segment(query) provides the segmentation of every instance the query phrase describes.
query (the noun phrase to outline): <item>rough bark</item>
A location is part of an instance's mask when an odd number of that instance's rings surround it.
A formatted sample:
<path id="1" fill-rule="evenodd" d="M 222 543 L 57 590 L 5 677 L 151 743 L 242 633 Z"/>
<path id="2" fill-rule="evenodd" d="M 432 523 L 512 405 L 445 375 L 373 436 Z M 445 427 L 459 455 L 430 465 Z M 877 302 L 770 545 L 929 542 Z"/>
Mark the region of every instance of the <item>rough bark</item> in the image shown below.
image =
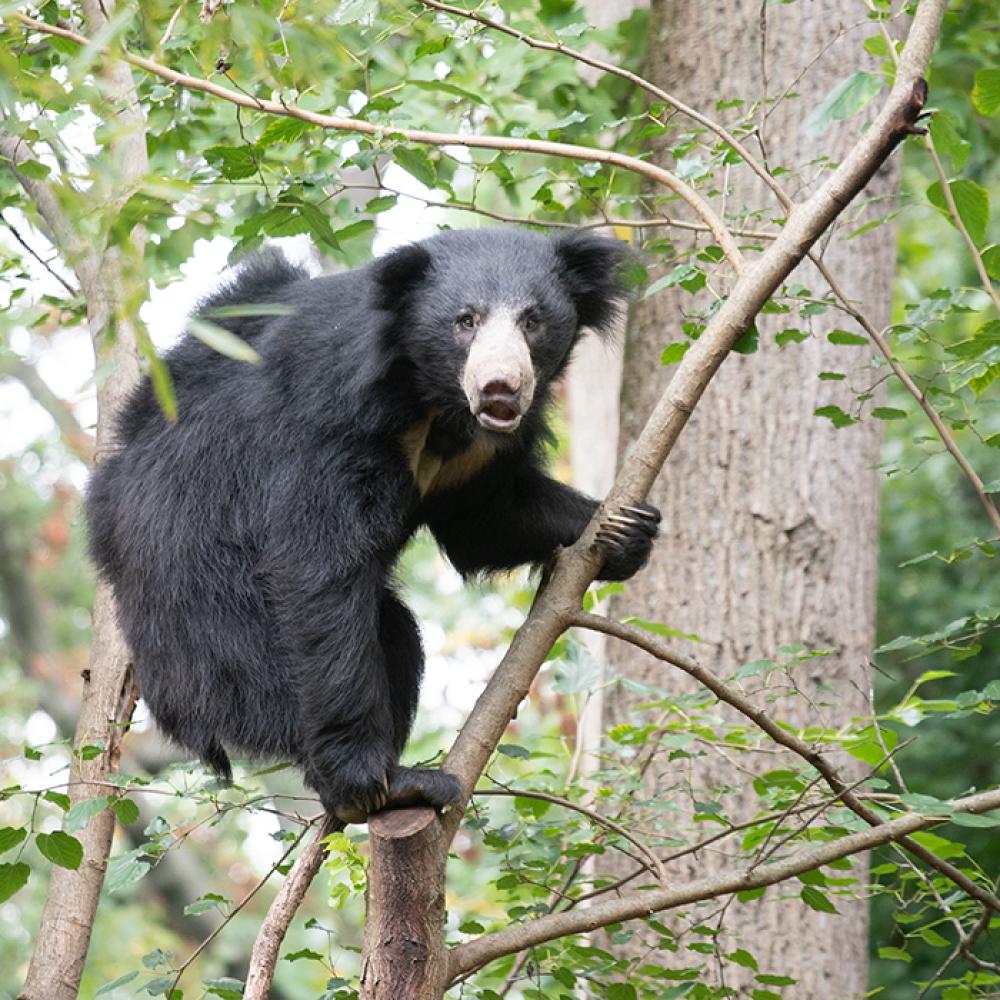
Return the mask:
<path id="1" fill-rule="evenodd" d="M 779 646 L 800 643 L 832 654 L 812 661 L 796 677 L 808 699 L 782 699 L 778 711 L 787 722 L 835 725 L 867 711 L 868 663 L 874 636 L 874 588 L 877 546 L 879 428 L 876 420 L 837 430 L 813 410 L 831 402 L 851 411 L 854 394 L 874 381 L 866 349 L 829 345 L 824 334 L 845 322 L 828 314 L 814 319 L 807 342 L 776 348 L 774 331 L 807 323 L 758 320 L 762 345 L 759 354 L 731 358 L 715 378 L 650 495 L 665 514 L 664 530 L 649 568 L 629 586 L 619 610 L 700 635 L 709 645 L 691 645 L 688 650 L 723 676 L 752 659 L 776 656 Z M 735 95 L 749 102 L 780 94 L 858 13 L 850 0 L 831 0 L 820 12 L 797 5 L 772 7 L 748 0 L 696 3 L 686 0 L 657 0 L 652 5 L 647 78 L 704 109 Z M 817 913 L 794 900 L 765 899 L 755 904 L 731 906 L 724 919 L 724 953 L 743 946 L 755 956 L 761 970 L 794 976 L 802 996 L 856 997 L 865 992 L 868 912 L 864 900 L 838 902 L 840 916 Z M 801 96 L 772 108 L 762 137 L 770 165 L 802 170 L 821 153 L 839 161 L 859 130 L 855 119 L 812 141 L 802 131 L 803 119 L 841 77 L 863 66 L 862 33 L 853 31 L 840 38 L 794 87 Z M 666 341 L 680 339 L 679 320 L 691 297 L 669 291 L 644 303 L 626 348 L 620 448 L 626 454 L 671 376 L 658 360 Z M 885 225 L 850 243 L 834 239 L 824 258 L 877 325 L 887 319 L 891 292 L 893 232 Z M 711 753 L 684 768 L 659 762 L 646 772 L 646 792 L 676 802 L 733 783 L 743 787 L 723 799 L 727 814 L 737 821 L 753 813 L 754 802 L 748 779 L 726 757 Z M 633 648 L 616 644 L 613 660 L 623 675 L 679 691 L 690 686 Z M 773 197 L 748 171 L 734 170 L 729 207 L 775 207 Z M 670 867 L 671 880 L 684 881 L 718 872 L 727 859 L 705 853 Z M 605 727 L 635 718 L 635 698 L 619 688 L 607 695 Z M 884 166 L 865 194 L 884 195 L 895 189 L 895 170 Z M 751 969 L 726 969 L 726 986 L 744 990 L 752 981 Z M 811 268 L 800 266 L 793 278 L 820 293 L 823 283 Z M 623 951 L 639 957 L 650 945 L 640 930 Z M 770 755 L 739 762 L 761 770 L 782 766 Z M 819 381 L 821 370 L 847 373 L 845 382 Z"/>
<path id="2" fill-rule="evenodd" d="M 83 861 L 77 870 L 53 866 L 34 950 L 21 996 L 27 1000 L 73 1000 L 78 993 L 115 828 L 115 815 L 106 809 L 75 835 L 83 847 Z M 125 290 L 123 253 L 141 255 L 145 236 L 139 228 L 126 248 L 96 247 L 84 252 L 74 234 L 74 220 L 53 207 L 55 224 L 46 216 L 52 232 L 65 234 L 59 247 L 76 271 L 85 299 L 97 370 L 107 372 L 98 385 L 97 460 L 112 446 L 112 415 L 140 375 L 133 323 L 124 312 Z M 99 783 L 107 771 L 117 769 L 121 742 L 137 697 L 129 650 L 119 629 L 111 588 L 99 581 L 93 611 L 93 635 L 89 667 L 82 673 L 83 687 L 74 747 L 97 746 L 101 751 L 89 760 L 74 752 L 68 789 L 72 805 L 107 793 Z M 109 63 L 102 72 L 108 103 L 114 110 L 120 131 L 107 152 L 108 161 L 93 194 L 105 198 L 102 208 L 112 212 L 126 201 L 148 168 L 143 118 L 126 64 Z M 102 4 L 89 0 L 84 7 L 90 34 L 99 32 L 114 9 L 109 0 Z M 28 190 L 38 203 L 46 193 Z"/>
<path id="3" fill-rule="evenodd" d="M 446 984 L 447 956 L 442 935 L 445 916 L 444 870 L 448 840 L 432 809 L 418 808 L 385 812 L 371 818 L 368 824 L 371 860 L 368 870 L 367 908 L 360 987 L 360 1000 L 440 1000 Z"/>

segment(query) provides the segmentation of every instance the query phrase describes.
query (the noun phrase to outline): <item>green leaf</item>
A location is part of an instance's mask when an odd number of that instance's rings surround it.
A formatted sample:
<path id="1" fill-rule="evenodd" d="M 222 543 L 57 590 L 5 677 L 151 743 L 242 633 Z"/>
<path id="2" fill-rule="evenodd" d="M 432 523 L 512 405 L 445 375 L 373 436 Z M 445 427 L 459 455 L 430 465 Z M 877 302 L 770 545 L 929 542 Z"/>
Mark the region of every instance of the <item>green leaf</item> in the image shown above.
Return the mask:
<path id="1" fill-rule="evenodd" d="M 876 74 L 858 71 L 839 81 L 808 117 L 804 126 L 805 133 L 811 138 L 818 138 L 836 121 L 847 119 L 860 112 L 883 88 L 883 78 Z"/>
<path id="2" fill-rule="evenodd" d="M 759 345 L 759 333 L 755 325 L 752 324 L 737 340 L 732 347 L 733 352 L 744 355 L 752 354 L 757 352 Z"/>
<path id="3" fill-rule="evenodd" d="M 394 159 L 396 163 L 417 180 L 429 188 L 434 188 L 437 181 L 435 166 L 423 150 L 400 146 L 394 149 Z"/>
<path id="4" fill-rule="evenodd" d="M 396 204 L 398 199 L 396 195 L 385 195 L 372 198 L 365 206 L 365 212 L 372 214 L 377 214 L 392 209 Z"/>
<path id="5" fill-rule="evenodd" d="M 191 334 L 217 352 L 234 360 L 250 363 L 258 363 L 262 360 L 260 356 L 248 343 L 238 336 L 225 328 L 202 318 L 194 317 L 189 320 L 188 329 Z"/>
<path id="6" fill-rule="evenodd" d="M 982 251 L 981 257 L 985 268 L 990 277 L 1000 281 L 1000 244 L 993 244 Z"/>
<path id="7" fill-rule="evenodd" d="M 108 797 L 100 797 L 84 800 L 77 803 L 69 810 L 64 819 L 63 827 L 66 833 L 74 833 L 85 828 L 95 816 L 99 815 L 108 805 L 109 801 Z"/>
<path id="8" fill-rule="evenodd" d="M 323 962 L 325 958 L 320 953 L 308 948 L 303 948 L 294 952 L 286 953 L 283 957 L 284 961 L 292 962 L 304 960 Z"/>
<path id="9" fill-rule="evenodd" d="M 636 1000 L 637 994 L 635 987 L 630 984 L 622 983 L 614 983 L 607 986 L 605 993 L 606 1000 Z"/>
<path id="10" fill-rule="evenodd" d="M 0 864 L 0 903 L 4 902 L 10 898 L 26 884 L 30 875 L 30 868 L 25 862 L 19 862 L 12 864 Z"/>
<path id="11" fill-rule="evenodd" d="M 1000 363 L 988 365 L 983 374 L 970 379 L 968 384 L 977 397 L 981 396 L 992 383 L 998 378 L 1000 378 Z"/>
<path id="12" fill-rule="evenodd" d="M 839 329 L 835 329 L 827 335 L 827 339 L 831 344 L 840 345 L 865 346 L 869 344 L 868 338 L 862 335 Z"/>
<path id="13" fill-rule="evenodd" d="M 204 154 L 205 160 L 228 180 L 239 180 L 254 176 L 258 170 L 257 158 L 250 146 L 243 145 L 236 147 L 214 146 L 205 149 Z"/>
<path id="14" fill-rule="evenodd" d="M 110 893 L 120 892 L 137 882 L 148 872 L 151 866 L 148 861 L 139 860 L 148 853 L 146 847 L 140 847 L 111 858 L 105 882 L 105 890 Z"/>
<path id="15" fill-rule="evenodd" d="M 40 833 L 36 835 L 35 842 L 40 852 L 53 864 L 69 869 L 78 869 L 83 859 L 83 847 L 78 839 L 60 830 L 56 830 L 49 834 Z"/>
<path id="16" fill-rule="evenodd" d="M 793 985 L 799 981 L 789 976 L 769 974 L 757 974 L 756 980 L 766 985 L 781 986 L 788 986 Z"/>
<path id="17" fill-rule="evenodd" d="M 263 131 L 258 142 L 258 147 L 264 147 L 279 143 L 289 143 L 300 137 L 304 132 L 317 127 L 312 123 L 289 117 L 273 117 Z"/>
<path id="18" fill-rule="evenodd" d="M 514 744 L 509 744 L 505 743 L 498 746 L 498 752 L 508 757 L 524 759 L 529 759 L 531 755 L 530 751 L 524 747 Z"/>
<path id="19" fill-rule="evenodd" d="M 142 991 L 152 996 L 165 996 L 172 990 L 173 984 L 176 978 L 175 974 L 156 976 L 144 985 Z M 171 996 L 170 1000 L 174 1000 Z"/>
<path id="20" fill-rule="evenodd" d="M 905 419 L 907 415 L 906 411 L 900 409 L 889 407 L 876 407 L 872 410 L 871 415 L 876 418 L 882 420 L 894 420 Z"/>
<path id="21" fill-rule="evenodd" d="M 752 954 L 743 948 L 739 948 L 725 956 L 729 960 L 743 967 L 749 968 L 755 971 L 758 971 L 758 963 Z"/>
<path id="22" fill-rule="evenodd" d="M 245 985 L 244 981 L 229 977 L 223 977 L 218 979 L 206 980 L 205 985 L 208 994 L 219 997 L 223 1000 L 242 1000 Z"/>
<path id="23" fill-rule="evenodd" d="M 820 407 L 814 410 L 814 415 L 826 418 L 830 420 L 835 428 L 840 429 L 858 423 L 857 419 L 850 416 L 838 406 L 832 404 Z"/>
<path id="24" fill-rule="evenodd" d="M 820 912 L 833 913 L 838 913 L 835 907 L 826 894 L 814 887 L 809 885 L 803 887 L 800 893 L 801 899 L 811 908 Z"/>
<path id="25" fill-rule="evenodd" d="M 893 961 L 901 961 L 910 962 L 911 958 L 909 954 L 898 947 L 887 946 L 878 948 L 878 954 L 880 958 Z"/>
<path id="26" fill-rule="evenodd" d="M 669 344 L 664 350 L 661 355 L 661 363 L 664 365 L 671 365 L 679 362 L 684 356 L 691 345 L 691 341 L 680 341 Z"/>
<path id="27" fill-rule="evenodd" d="M 950 159 L 955 172 L 961 171 L 967 160 L 971 149 L 971 144 L 961 136 L 958 130 L 958 119 L 948 112 L 938 111 L 933 115 L 929 127 L 930 134 L 938 151 Z"/>
<path id="28" fill-rule="evenodd" d="M 418 59 L 426 55 L 432 55 L 437 54 L 443 51 L 449 46 L 451 39 L 450 35 L 443 35 L 436 38 L 430 39 L 423 42 L 417 47 L 414 58 Z"/>
<path id="29" fill-rule="evenodd" d="M 949 181 L 949 188 L 955 203 L 961 221 L 975 244 L 979 246 L 983 243 L 990 212 L 988 191 L 976 182 L 965 178 Z M 939 182 L 934 182 L 927 190 L 928 201 L 942 212 L 954 223 Z"/>
<path id="30" fill-rule="evenodd" d="M 32 180 L 36 180 L 41 181 L 46 179 L 50 172 L 50 168 L 45 164 L 36 160 L 26 160 L 17 165 L 17 172 Z"/>
<path id="31" fill-rule="evenodd" d="M 624 619 L 624 624 L 633 624 L 645 630 L 662 636 L 674 638 L 682 638 L 701 643 L 707 642 L 695 633 L 687 633 L 658 622 L 654 622 L 636 617 L 630 616 Z"/>
<path id="32" fill-rule="evenodd" d="M 801 330 L 792 328 L 776 333 L 775 340 L 779 347 L 783 347 L 788 343 L 792 342 L 797 343 L 805 341 L 811 337 L 809 333 Z"/>
<path id="33" fill-rule="evenodd" d="M 112 992 L 118 988 L 127 984 L 136 978 L 139 974 L 139 970 L 133 970 L 101 986 L 95 993 L 95 997 L 104 995 Z"/>
<path id="34" fill-rule="evenodd" d="M 136 803 L 129 799 L 125 798 L 118 798 L 111 805 L 112 810 L 119 822 L 123 825 L 128 825 L 137 821 L 140 816 L 140 811 Z"/>
<path id="35" fill-rule="evenodd" d="M 69 796 L 64 793 L 49 790 L 42 795 L 44 799 L 54 804 L 64 811 L 70 810 L 71 802 Z"/>
<path id="36" fill-rule="evenodd" d="M 6 852 L 21 843 L 27 835 L 27 829 L 23 827 L 4 827 L 0 829 L 0 853 Z"/>
<path id="37" fill-rule="evenodd" d="M 992 828 L 1000 826 L 1000 813 L 993 811 L 994 812 L 979 814 L 954 812 L 951 817 L 951 822 L 959 826 L 970 828 Z"/>
<path id="38" fill-rule="evenodd" d="M 994 68 L 977 69 L 972 95 L 972 101 L 974 106 L 979 113 L 988 116 L 994 115 L 1000 108 L 1000 69 Z"/>

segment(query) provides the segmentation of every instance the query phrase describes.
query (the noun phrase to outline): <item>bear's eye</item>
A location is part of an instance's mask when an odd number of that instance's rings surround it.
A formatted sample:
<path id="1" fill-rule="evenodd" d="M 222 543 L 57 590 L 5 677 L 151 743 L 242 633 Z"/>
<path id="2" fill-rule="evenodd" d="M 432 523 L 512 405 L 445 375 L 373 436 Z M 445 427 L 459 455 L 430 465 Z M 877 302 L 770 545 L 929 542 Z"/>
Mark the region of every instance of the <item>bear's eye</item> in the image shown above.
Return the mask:
<path id="1" fill-rule="evenodd" d="M 468 331 L 474 330 L 476 325 L 476 317 L 470 310 L 462 313 L 457 317 L 456 322 L 457 326 L 462 329 Z"/>
<path id="2" fill-rule="evenodd" d="M 522 320 L 522 324 L 525 331 L 530 333 L 536 331 L 540 325 L 541 320 L 539 316 L 535 311 L 531 310 L 524 313 Z"/>

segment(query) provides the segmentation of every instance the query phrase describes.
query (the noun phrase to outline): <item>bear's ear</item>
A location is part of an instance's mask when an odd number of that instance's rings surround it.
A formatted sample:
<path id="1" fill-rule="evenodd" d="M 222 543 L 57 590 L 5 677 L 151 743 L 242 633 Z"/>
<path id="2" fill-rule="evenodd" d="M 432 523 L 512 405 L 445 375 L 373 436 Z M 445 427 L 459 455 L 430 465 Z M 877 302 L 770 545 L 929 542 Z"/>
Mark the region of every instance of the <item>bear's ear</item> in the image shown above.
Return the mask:
<path id="1" fill-rule="evenodd" d="M 376 303 L 379 308 L 391 311 L 397 311 L 401 304 L 426 276 L 431 264 L 431 257 L 427 250 L 419 244 L 408 244 L 393 250 L 373 263 L 376 292 Z"/>
<path id="2" fill-rule="evenodd" d="M 583 231 L 576 231 L 555 238 L 554 246 L 560 265 L 560 275 L 570 294 L 576 308 L 580 325 L 593 329 L 602 336 L 610 335 L 614 331 L 616 319 L 625 308 L 628 298 L 628 290 L 623 272 L 625 264 L 633 255 L 631 249 L 623 242 Z"/>

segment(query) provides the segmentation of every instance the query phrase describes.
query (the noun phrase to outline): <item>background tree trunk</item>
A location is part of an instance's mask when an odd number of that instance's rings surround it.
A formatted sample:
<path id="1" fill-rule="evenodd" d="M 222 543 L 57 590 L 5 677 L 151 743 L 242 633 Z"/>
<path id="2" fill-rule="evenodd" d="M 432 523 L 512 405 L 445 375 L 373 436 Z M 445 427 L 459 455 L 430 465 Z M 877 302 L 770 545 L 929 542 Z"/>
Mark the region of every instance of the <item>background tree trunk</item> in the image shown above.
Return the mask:
<path id="1" fill-rule="evenodd" d="M 728 359 L 701 402 L 649 498 L 664 511 L 664 527 L 649 568 L 628 586 L 617 610 L 697 634 L 709 644 L 677 643 L 722 676 L 754 658 L 779 658 L 779 646 L 801 643 L 832 654 L 809 661 L 795 671 L 801 696 L 778 700 L 774 713 L 788 722 L 836 725 L 868 711 L 869 657 L 873 644 L 878 505 L 879 424 L 873 419 L 837 431 L 813 410 L 832 402 L 851 412 L 855 394 L 876 383 L 867 348 L 830 345 L 825 334 L 846 319 L 829 313 L 811 319 L 762 317 L 760 353 Z M 780 95 L 793 85 L 800 97 L 769 106 L 766 121 L 758 117 L 767 164 L 802 172 L 785 183 L 794 199 L 804 197 L 817 170 L 806 165 L 823 154 L 838 162 L 860 130 L 860 117 L 839 125 L 815 141 L 803 133 L 803 120 L 842 77 L 869 64 L 860 44 L 871 28 L 844 29 L 864 15 L 851 0 L 830 0 L 819 10 L 806 4 L 771 6 L 755 0 L 653 0 L 645 76 L 698 108 L 711 111 L 720 99 L 742 98 L 747 105 Z M 747 948 L 764 972 L 794 976 L 796 996 L 856 998 L 866 990 L 867 902 L 837 896 L 838 915 L 820 913 L 770 892 L 771 899 L 729 906 L 721 919 L 720 951 Z M 678 325 L 693 300 L 677 288 L 642 303 L 626 346 L 623 382 L 620 454 L 627 452 L 670 375 L 659 359 L 666 342 L 682 339 Z M 671 765 L 662 753 L 644 775 L 645 792 L 679 809 L 658 814 L 663 833 L 673 833 L 701 791 L 737 786 L 721 800 L 733 821 L 751 817 L 757 807 L 749 776 L 711 749 L 706 756 Z M 838 237 L 826 250 L 825 260 L 878 326 L 889 318 L 894 232 L 884 225 L 849 243 Z M 676 691 L 691 690 L 685 678 L 618 642 L 611 657 L 623 675 Z M 765 208 L 765 218 L 783 215 L 773 196 L 745 168 L 735 167 L 727 209 Z M 669 866 L 669 875 L 679 881 L 718 870 L 726 859 L 705 851 Z M 636 697 L 617 687 L 605 697 L 605 728 L 635 719 Z M 753 982 L 754 971 L 728 963 L 724 973 L 711 962 L 704 975 L 742 991 Z M 657 943 L 640 929 L 626 945 L 607 945 L 637 959 Z M 792 325 L 813 333 L 805 343 L 776 347 L 774 333 Z M 896 189 L 891 165 L 876 177 L 866 193 L 875 198 Z M 781 757 L 743 754 L 738 763 L 762 771 L 782 766 Z M 826 290 L 816 272 L 801 266 L 794 277 L 819 294 Z M 821 371 L 844 371 L 846 381 L 819 381 Z"/>

